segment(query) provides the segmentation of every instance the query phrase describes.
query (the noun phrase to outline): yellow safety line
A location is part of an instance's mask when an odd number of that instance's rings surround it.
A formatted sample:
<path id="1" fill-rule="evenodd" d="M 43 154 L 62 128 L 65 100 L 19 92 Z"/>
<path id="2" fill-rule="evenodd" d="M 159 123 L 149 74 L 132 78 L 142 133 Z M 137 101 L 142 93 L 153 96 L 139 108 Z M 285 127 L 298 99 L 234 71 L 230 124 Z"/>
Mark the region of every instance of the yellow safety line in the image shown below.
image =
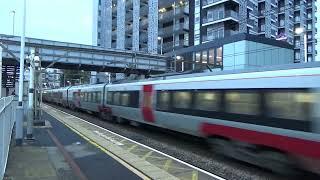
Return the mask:
<path id="1" fill-rule="evenodd" d="M 192 180 L 198 180 L 198 171 L 195 171 L 195 169 L 192 173 Z"/>
<path id="2" fill-rule="evenodd" d="M 149 152 L 145 154 L 142 158 L 144 160 L 148 158 L 153 152 L 154 151 L 149 151 Z"/>
<path id="3" fill-rule="evenodd" d="M 128 149 L 126 150 L 129 152 L 136 148 L 138 145 L 136 144 L 132 146 Z"/>
<path id="4" fill-rule="evenodd" d="M 172 159 L 168 159 L 164 165 L 163 168 L 165 171 L 169 171 L 168 170 L 172 162 Z"/>
<path id="5" fill-rule="evenodd" d="M 108 150 L 102 146 L 98 144 L 92 139 L 88 137 L 82 133 L 65 122 L 57 119 L 56 117 L 56 119 L 62 123 L 71 130 L 87 141 L 91 144 L 93 145 L 102 151 L 107 154 L 120 163 L 128 169 L 140 177 L 145 180 L 151 180 L 152 178 L 142 173 L 142 172 L 135 168 L 131 165 L 125 161 Z"/>

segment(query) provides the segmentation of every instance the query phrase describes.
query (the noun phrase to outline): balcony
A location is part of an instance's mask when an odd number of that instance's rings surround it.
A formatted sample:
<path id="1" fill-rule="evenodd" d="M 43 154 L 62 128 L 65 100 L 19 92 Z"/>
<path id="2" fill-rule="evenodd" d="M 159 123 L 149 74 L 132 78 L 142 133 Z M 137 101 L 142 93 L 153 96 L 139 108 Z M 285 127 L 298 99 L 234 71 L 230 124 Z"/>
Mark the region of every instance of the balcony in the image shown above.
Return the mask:
<path id="1" fill-rule="evenodd" d="M 229 37 L 235 35 L 239 33 L 239 31 L 229 30 L 224 30 L 223 33 L 215 33 L 215 34 L 211 36 L 207 36 L 207 35 L 202 36 L 202 42 L 209 42 L 214 40 L 219 39 L 226 37 Z"/>
<path id="2" fill-rule="evenodd" d="M 276 0 L 272 0 L 270 1 L 271 5 L 274 5 L 272 6 L 277 7 L 277 3 Z"/>
<path id="3" fill-rule="evenodd" d="M 218 16 L 209 18 L 205 18 L 204 17 L 202 26 L 206 26 L 218 23 L 225 21 L 231 20 L 237 22 L 239 22 L 239 17 L 237 12 L 236 11 L 228 10 L 224 12 L 218 14 Z"/>
<path id="4" fill-rule="evenodd" d="M 189 31 L 189 24 L 185 23 L 179 23 L 181 24 L 177 24 L 174 26 L 170 26 L 163 28 L 159 28 L 159 36 L 162 37 L 168 37 L 173 35 L 173 33 L 177 34 L 184 33 Z"/>
<path id="5" fill-rule="evenodd" d="M 148 19 L 145 19 L 141 21 L 140 22 L 139 28 L 142 29 L 146 29 L 148 26 Z"/>
<path id="6" fill-rule="evenodd" d="M 213 6 L 224 3 L 228 1 L 230 1 L 238 4 L 240 3 L 236 0 L 207 0 L 203 1 L 202 9 L 203 7 L 203 9 Z"/>
<path id="7" fill-rule="evenodd" d="M 247 24 L 252 27 L 256 26 L 255 25 L 255 20 L 251 19 L 248 19 Z"/>
<path id="8" fill-rule="evenodd" d="M 162 49 L 163 47 L 163 51 L 164 53 L 169 52 L 173 50 L 173 48 L 176 50 L 180 49 L 184 47 L 188 47 L 189 45 L 189 44 L 187 40 L 180 40 L 175 42 L 175 46 L 173 46 L 173 42 L 172 41 L 170 42 L 164 43 Z M 160 49 L 161 47 L 159 44 L 158 49 L 160 53 Z"/>
<path id="9" fill-rule="evenodd" d="M 166 22 L 173 21 L 174 11 L 172 10 L 168 11 L 160 13 L 159 14 L 159 21 L 162 22 Z M 189 14 L 189 6 L 186 6 L 182 7 L 176 8 L 175 13 L 175 17 L 177 18 L 184 17 L 184 16 Z"/>
<path id="10" fill-rule="evenodd" d="M 238 31 L 230 30 L 225 30 L 224 33 L 224 37 L 227 37 L 235 35 L 239 33 Z"/>

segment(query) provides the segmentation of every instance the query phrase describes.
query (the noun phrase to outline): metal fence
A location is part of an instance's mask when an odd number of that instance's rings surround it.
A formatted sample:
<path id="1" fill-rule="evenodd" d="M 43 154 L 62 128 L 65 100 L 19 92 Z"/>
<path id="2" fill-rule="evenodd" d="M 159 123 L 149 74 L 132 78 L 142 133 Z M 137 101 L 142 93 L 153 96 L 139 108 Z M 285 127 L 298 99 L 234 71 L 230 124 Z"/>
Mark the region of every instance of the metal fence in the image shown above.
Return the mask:
<path id="1" fill-rule="evenodd" d="M 15 113 L 14 115 L 15 110 L 15 106 L 13 100 L 14 96 L 10 96 L 8 97 L 4 97 L 0 99 L 0 179 L 3 179 L 6 167 L 8 156 L 11 139 L 13 127 L 15 122 Z"/>

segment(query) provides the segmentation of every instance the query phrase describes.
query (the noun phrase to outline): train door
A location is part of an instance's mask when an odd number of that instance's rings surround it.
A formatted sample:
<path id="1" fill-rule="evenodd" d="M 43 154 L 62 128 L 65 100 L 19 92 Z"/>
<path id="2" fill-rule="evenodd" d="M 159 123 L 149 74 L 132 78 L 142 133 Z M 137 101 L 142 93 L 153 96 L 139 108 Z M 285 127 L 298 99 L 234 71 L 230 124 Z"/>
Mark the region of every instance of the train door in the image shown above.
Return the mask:
<path id="1" fill-rule="evenodd" d="M 79 108 L 81 107 L 81 99 L 84 99 L 80 97 L 84 95 L 82 94 L 80 89 L 76 92 L 75 93 L 75 106 Z"/>
<path id="2" fill-rule="evenodd" d="M 141 108 L 142 114 L 144 121 L 150 122 L 154 122 L 155 120 L 153 109 L 153 94 L 154 94 L 153 90 L 153 86 L 151 85 L 143 85 L 142 98 L 142 104 Z"/>

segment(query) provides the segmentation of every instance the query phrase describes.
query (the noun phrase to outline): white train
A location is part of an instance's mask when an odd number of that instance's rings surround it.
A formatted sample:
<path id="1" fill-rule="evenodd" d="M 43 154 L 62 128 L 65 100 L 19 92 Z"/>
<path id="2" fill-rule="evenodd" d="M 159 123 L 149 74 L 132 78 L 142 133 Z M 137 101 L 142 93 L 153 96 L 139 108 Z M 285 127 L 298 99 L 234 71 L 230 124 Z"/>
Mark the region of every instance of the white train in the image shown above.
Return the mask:
<path id="1" fill-rule="evenodd" d="M 172 77 L 165 80 L 152 80 L 129 83 L 74 86 L 60 89 L 46 90 L 43 97 L 46 102 L 53 102 L 74 109 L 80 109 L 100 114 L 105 119 L 115 118 L 118 122 L 129 121 L 146 124 L 206 138 L 212 147 L 218 152 L 228 156 L 276 171 L 282 171 L 294 166 L 309 170 L 320 174 L 320 68 L 304 68 L 302 69 L 279 70 L 260 72 L 253 72 L 219 75 L 215 74 L 182 78 Z"/>

